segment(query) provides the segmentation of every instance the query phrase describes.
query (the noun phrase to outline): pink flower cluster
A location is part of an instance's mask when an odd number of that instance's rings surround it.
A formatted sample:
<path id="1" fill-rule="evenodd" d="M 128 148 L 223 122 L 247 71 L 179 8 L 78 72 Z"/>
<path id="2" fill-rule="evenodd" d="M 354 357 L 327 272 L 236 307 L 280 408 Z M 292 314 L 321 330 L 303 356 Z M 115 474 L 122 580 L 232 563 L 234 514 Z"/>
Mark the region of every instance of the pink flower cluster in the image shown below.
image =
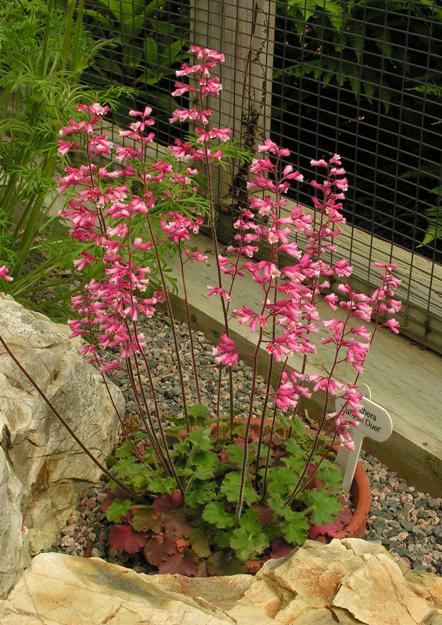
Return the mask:
<path id="1" fill-rule="evenodd" d="M 285 362 L 280 384 L 273 394 L 273 399 L 280 410 L 287 411 L 296 407 L 300 397 L 309 397 L 312 392 L 320 390 L 326 393 L 327 403 L 337 399 L 344 399 L 344 407 L 338 412 L 327 412 L 325 419 L 334 419 L 337 434 L 343 445 L 352 446 L 350 430 L 360 416 L 361 396 L 353 383 L 343 384 L 336 379 L 336 367 L 344 361 L 355 370 L 356 377 L 362 373 L 372 337 L 366 325 L 354 324 L 355 320 L 370 321 L 399 311 L 400 302 L 392 298 L 399 282 L 392 274 L 395 265 L 382 265 L 384 272 L 381 278 L 381 286 L 370 295 L 355 292 L 347 281 L 352 273 L 352 268 L 346 259 L 336 258 L 331 254 L 337 252 L 336 239 L 340 233 L 339 226 L 345 223 L 342 210 L 348 183 L 340 157 L 337 153 L 328 160 L 312 160 L 311 165 L 323 171 L 322 179 L 309 182 L 315 192 L 311 200 L 320 217 L 315 224 L 310 212 L 297 205 L 290 210 L 286 196 L 292 182 L 303 182 L 303 175 L 284 162 L 290 152 L 279 147 L 268 138 L 259 148 L 262 158 L 253 160 L 251 170 L 254 176 L 247 186 L 250 193 L 249 206 L 235 222 L 235 244 L 229 247 L 232 258 L 219 257 L 220 270 L 233 281 L 238 276 L 250 275 L 263 292 L 261 308 L 257 311 L 243 305 L 233 310 L 232 315 L 240 324 L 247 325 L 252 333 L 259 333 L 258 342 L 263 345 L 273 360 Z M 318 350 L 314 338 L 322 329 L 327 334 L 318 343 L 333 346 L 332 365 L 328 375 L 286 372 L 285 367 L 288 358 L 299 353 L 305 358 Z M 237 357 L 232 342 L 226 343 L 224 336 L 215 351 L 218 362 L 223 364 L 236 363 Z M 323 321 L 318 307 L 320 295 L 333 311 L 342 310 L 342 317 Z M 254 260 L 263 243 L 271 249 L 271 260 Z M 277 259 L 282 252 L 294 259 L 293 263 L 281 267 Z M 396 332 L 399 324 L 395 319 L 389 319 L 383 324 Z M 301 250 L 296 243 L 294 235 L 302 235 L 306 241 Z M 353 420 L 344 419 L 345 411 L 352 413 Z M 330 293 L 331 285 L 337 283 L 337 289 Z M 246 257 L 246 261 L 238 262 L 239 257 Z M 222 290 L 230 296 L 231 289 Z"/>
<path id="2" fill-rule="evenodd" d="M 349 262 L 337 255 L 336 240 L 345 221 L 342 211 L 348 182 L 339 154 L 310 162 L 322 175 L 310 181 L 314 213 L 287 200 L 291 184 L 304 182 L 304 176 L 287 162 L 291 151 L 280 147 L 270 139 L 265 139 L 250 165 L 251 179 L 248 183 L 249 203 L 236 220 L 234 242 L 217 260 L 220 279 L 218 286 L 208 286 L 208 295 L 219 295 L 224 313 L 257 334 L 258 347 L 263 345 L 271 360 L 284 363 L 280 383 L 271 393 L 270 400 L 282 411 L 295 410 L 300 399 L 322 390 L 326 396 L 324 419 L 333 422 L 336 434 L 345 446 L 352 446 L 350 430 L 360 416 L 361 398 L 357 385 L 373 337 L 366 324 L 373 319 L 397 333 L 399 323 L 392 318 L 382 321 L 399 310 L 400 302 L 393 297 L 399 282 L 393 275 L 394 264 L 376 264 L 383 269 L 380 286 L 370 295 L 355 292 L 349 282 L 352 272 Z M 159 235 L 152 230 L 150 216 L 153 209 L 174 195 L 196 192 L 196 164 L 222 160 L 223 144 L 230 139 L 230 129 L 209 126 L 213 110 L 207 106 L 207 98 L 219 95 L 222 87 L 218 78 L 211 76 L 211 70 L 224 60 L 223 55 L 213 50 L 192 46 L 190 51 L 197 56 L 197 64 L 181 66 L 177 78 L 192 76 L 192 85 L 177 80 L 173 96 L 195 94 L 199 104 L 174 111 L 169 123 L 196 122 L 195 141 L 176 140 L 168 150 L 173 158 L 149 163 L 145 150 L 153 140 L 151 108 L 129 112 L 135 121 L 119 134 L 132 145 L 116 146 L 96 126 L 108 109 L 97 104 L 79 106 L 86 119 L 71 120 L 60 136 L 75 135 L 75 141 L 59 140 L 59 153 L 64 155 L 85 145 L 88 165 L 66 168 L 66 173 L 59 181 L 59 190 L 74 189 L 75 193 L 61 214 L 70 222 L 72 237 L 89 244 L 75 264 L 80 272 L 93 262 L 103 268 L 103 278 L 88 281 L 84 294 L 74 297 L 73 306 L 79 318 L 70 322 L 73 335 L 84 338 L 83 352 L 106 371 L 145 349 L 145 340 L 137 325 L 138 318 L 153 316 L 158 302 L 168 297 L 167 291 L 146 294 L 152 272 L 152 255 L 164 241 L 177 245 L 182 269 L 186 260 L 206 262 L 207 258 L 201 251 L 182 246 L 200 229 L 204 216 L 183 214 L 174 208 L 161 214 Z M 232 291 L 237 279 L 249 275 L 262 291 L 262 300 L 258 310 L 242 305 L 230 311 Z M 227 327 L 213 353 L 220 366 L 236 366 L 240 355 Z M 306 358 L 317 351 L 319 343 L 331 351 L 331 364 L 326 375 L 311 374 L 306 369 Z M 336 368 L 344 362 L 354 370 L 355 380 L 347 383 L 338 381 Z M 341 310 L 337 318 L 323 320 L 317 304 L 322 298 L 332 311 Z M 295 354 L 300 354 L 304 364 L 299 372 L 286 371 L 287 359 Z M 264 244 L 271 252 L 267 260 L 254 258 Z M 343 400 L 343 408 L 337 412 L 327 407 L 336 399 Z M 100 352 L 111 350 L 115 355 L 109 363 Z M 146 240 L 139 237 L 140 223 L 149 234 Z M 104 157 L 111 159 L 108 165 L 96 165 L 95 161 Z M 280 263 L 281 254 L 290 259 L 289 265 Z M 6 268 L 0 267 L 0 276 L 8 280 Z M 354 419 L 349 421 L 343 415 L 349 411 Z M 301 248 L 295 234 L 305 241 Z M 314 340 L 320 332 L 325 333 L 323 338 Z"/>
<path id="3" fill-rule="evenodd" d="M 0 279 L 6 281 L 10 282 L 13 281 L 12 275 L 11 277 L 9 274 L 9 268 L 5 265 L 1 265 L 0 268 Z"/>

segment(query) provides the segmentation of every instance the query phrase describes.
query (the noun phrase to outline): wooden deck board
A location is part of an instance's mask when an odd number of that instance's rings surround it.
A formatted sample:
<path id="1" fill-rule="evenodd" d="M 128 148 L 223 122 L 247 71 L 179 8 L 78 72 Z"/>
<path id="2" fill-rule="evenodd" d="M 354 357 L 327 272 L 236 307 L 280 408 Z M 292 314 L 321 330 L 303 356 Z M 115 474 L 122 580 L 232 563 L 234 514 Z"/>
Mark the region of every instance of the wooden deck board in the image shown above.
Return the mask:
<path id="1" fill-rule="evenodd" d="M 436 494 L 442 494 L 442 413 L 440 396 L 442 389 L 442 357 L 413 343 L 403 336 L 397 336 L 384 329 L 380 329 L 367 360 L 367 370 L 362 379 L 371 387 L 373 399 L 384 406 L 390 413 L 394 422 L 394 433 L 390 441 L 369 450 L 418 487 Z M 215 263 L 212 255 L 208 264 L 192 263 L 187 264 L 187 285 L 193 324 L 215 342 L 223 327 L 218 297 L 207 297 L 206 284 L 216 285 Z M 250 278 L 244 278 L 232 298 L 232 308 L 242 303 L 253 307 L 261 301 L 261 291 Z M 246 328 L 232 321 L 233 336 L 237 341 L 242 355 L 246 361 L 254 348 L 253 337 Z M 308 372 L 313 373 L 323 371 L 328 362 L 321 349 L 321 357 L 315 356 L 309 361 Z M 210 254 L 212 250 L 210 240 L 200 235 L 195 244 Z M 266 371 L 267 355 L 263 349 L 260 355 L 260 372 Z M 175 301 L 177 310 L 184 310 L 180 290 Z M 292 357 L 290 367 L 298 368 L 301 360 Z M 328 307 L 322 304 L 324 315 L 331 317 Z M 345 380 L 345 368 L 341 367 L 338 376 Z M 173 260 L 171 265 L 178 276 L 178 267 Z"/>

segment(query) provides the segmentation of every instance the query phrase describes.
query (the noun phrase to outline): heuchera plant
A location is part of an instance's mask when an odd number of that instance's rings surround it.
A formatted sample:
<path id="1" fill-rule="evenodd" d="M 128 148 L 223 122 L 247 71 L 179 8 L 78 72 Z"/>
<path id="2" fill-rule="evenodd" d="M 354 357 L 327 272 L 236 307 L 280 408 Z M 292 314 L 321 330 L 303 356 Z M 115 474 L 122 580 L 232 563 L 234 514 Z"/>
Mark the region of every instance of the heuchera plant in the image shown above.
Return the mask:
<path id="1" fill-rule="evenodd" d="M 222 84 L 212 70 L 224 60 L 222 53 L 192 46 L 196 64 L 181 66 L 173 96 L 188 96 L 191 106 L 174 111 L 170 123 L 185 123 L 194 128 L 190 140 L 175 140 L 166 157 L 155 161 L 147 156 L 154 137 L 150 107 L 129 113 L 134 121 L 119 134 L 130 143 L 116 146 L 99 128 L 106 105 L 78 106 L 82 117 L 61 130 L 59 154 L 85 149 L 86 161 L 79 167 L 66 166 L 66 175 L 59 180 L 59 189 L 72 195 L 62 215 L 70 224 L 72 237 L 95 246 L 74 263 L 79 271 L 91 263 L 97 266 L 96 276 L 72 302 L 78 319 L 69 322 L 73 336 L 83 338 L 82 353 L 104 373 L 124 366 L 131 383 L 141 431 L 132 433 L 120 414 L 124 441 L 109 460 L 108 470 L 114 477 L 114 491 L 108 502 L 107 517 L 112 523 L 110 545 L 131 553 L 143 550 L 147 560 L 161 571 L 203 575 L 237 570 L 240 564 L 257 558 L 283 555 L 291 546 L 321 534 L 338 535 L 350 516 L 339 493 L 341 480 L 329 447 L 335 442 L 352 449 L 351 429 L 359 422 L 362 395 L 356 387 L 377 328 L 382 324 L 397 333 L 399 324 L 390 316 L 401 308 L 393 293 L 399 282 L 393 275 L 394 264 L 375 264 L 383 270 L 379 287 L 370 295 L 355 292 L 348 282 L 353 270 L 348 261 L 334 255 L 341 225 L 346 223 L 341 210 L 348 184 L 339 154 L 310 162 L 318 171 L 318 179 L 311 180 L 315 215 L 286 198 L 291 185 L 304 182 L 303 175 L 286 162 L 290 152 L 265 138 L 250 168 L 249 205 L 236 220 L 234 241 L 221 256 L 216 239 L 216 214 L 212 186 L 213 167 L 234 153 L 229 129 L 212 126 L 208 99 L 219 95 Z M 191 241 L 203 223 L 212 231 L 218 282 L 207 286 L 207 294 L 220 300 L 225 329 L 212 353 L 219 366 L 218 399 L 213 410 L 203 405 L 191 328 L 186 283 L 187 263 L 207 262 L 207 257 Z M 147 354 L 149 348 L 140 323 L 153 316 L 160 305 L 169 317 L 182 396 L 182 417 L 171 427 L 165 427 Z M 171 294 L 160 249 L 166 242 L 174 246 L 178 255 L 191 349 L 194 391 L 185 386 L 182 357 L 174 325 Z M 235 399 L 234 370 L 240 357 L 231 332 L 232 322 L 247 326 L 254 339 L 255 349 L 251 359 L 251 390 L 248 405 L 239 405 Z M 250 277 L 263 291 L 260 307 L 231 306 L 235 286 Z M 324 395 L 317 430 L 307 431 L 301 423 L 301 401 L 320 390 Z M 309 371 L 308 357 L 318 350 L 318 345 L 331 345 L 331 360 L 323 375 Z M 204 204 L 189 201 L 197 192 L 196 176 L 203 171 L 207 185 L 208 211 L 200 210 Z M 257 383 L 258 354 L 263 347 L 269 355 L 264 391 Z M 228 414 L 222 412 L 220 393 L 223 372 L 227 372 L 230 394 Z M 345 360 L 355 372 L 351 381 L 337 380 L 337 366 Z M 321 299 L 339 316 L 323 320 L 318 304 Z M 296 371 L 287 366 L 292 355 L 301 355 L 301 365 Z M 159 276 L 159 287 L 153 291 L 148 278 L 153 271 Z M 307 241 L 301 249 L 294 241 L 297 233 Z M 280 383 L 271 385 L 278 362 Z M 258 254 L 263 247 L 270 251 L 266 261 Z M 144 386 L 140 369 L 144 368 L 148 382 Z M 7 269 L 1 266 L 0 275 L 8 280 Z M 321 328 L 326 336 L 315 341 Z M 365 324 L 375 321 L 373 331 Z M 161 212 L 159 222 L 152 217 Z"/>

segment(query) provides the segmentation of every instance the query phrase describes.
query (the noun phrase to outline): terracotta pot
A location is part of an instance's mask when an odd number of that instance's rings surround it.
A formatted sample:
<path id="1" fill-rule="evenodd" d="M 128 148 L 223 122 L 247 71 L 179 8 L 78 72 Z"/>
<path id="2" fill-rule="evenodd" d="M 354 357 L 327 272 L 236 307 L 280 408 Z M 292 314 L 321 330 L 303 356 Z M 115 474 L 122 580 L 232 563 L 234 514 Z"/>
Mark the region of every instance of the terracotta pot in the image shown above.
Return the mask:
<path id="1" fill-rule="evenodd" d="M 354 506 L 354 510 L 351 521 L 337 534 L 336 538 L 343 538 L 347 537 L 358 538 L 362 538 L 366 532 L 366 527 L 370 510 L 371 502 L 370 482 L 367 474 L 364 469 L 360 460 L 357 465 L 354 478 L 351 489 L 351 493 Z M 334 451 L 337 452 L 339 446 L 333 446 Z"/>

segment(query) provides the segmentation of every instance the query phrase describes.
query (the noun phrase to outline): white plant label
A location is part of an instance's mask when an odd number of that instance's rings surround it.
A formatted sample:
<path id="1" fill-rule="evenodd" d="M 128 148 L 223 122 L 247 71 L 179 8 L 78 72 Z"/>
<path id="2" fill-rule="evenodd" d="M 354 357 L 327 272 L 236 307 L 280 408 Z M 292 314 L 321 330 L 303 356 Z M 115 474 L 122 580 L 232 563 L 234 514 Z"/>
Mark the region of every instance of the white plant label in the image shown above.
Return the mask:
<path id="1" fill-rule="evenodd" d="M 336 460 L 341 470 L 343 477 L 343 490 L 349 493 L 354 476 L 364 437 L 370 438 L 378 442 L 384 442 L 391 436 L 393 429 L 393 425 L 391 417 L 386 409 L 371 400 L 371 389 L 365 384 L 361 384 L 358 389 L 364 395 L 361 401 L 362 407 L 360 411 L 363 416 L 359 421 L 359 425 L 351 429 L 353 439 L 355 447 L 353 452 L 344 447 L 340 447 Z M 342 400 L 336 403 L 336 410 L 340 410 L 344 403 Z M 346 416 L 350 420 L 354 419 L 349 410 L 345 412 Z"/>

